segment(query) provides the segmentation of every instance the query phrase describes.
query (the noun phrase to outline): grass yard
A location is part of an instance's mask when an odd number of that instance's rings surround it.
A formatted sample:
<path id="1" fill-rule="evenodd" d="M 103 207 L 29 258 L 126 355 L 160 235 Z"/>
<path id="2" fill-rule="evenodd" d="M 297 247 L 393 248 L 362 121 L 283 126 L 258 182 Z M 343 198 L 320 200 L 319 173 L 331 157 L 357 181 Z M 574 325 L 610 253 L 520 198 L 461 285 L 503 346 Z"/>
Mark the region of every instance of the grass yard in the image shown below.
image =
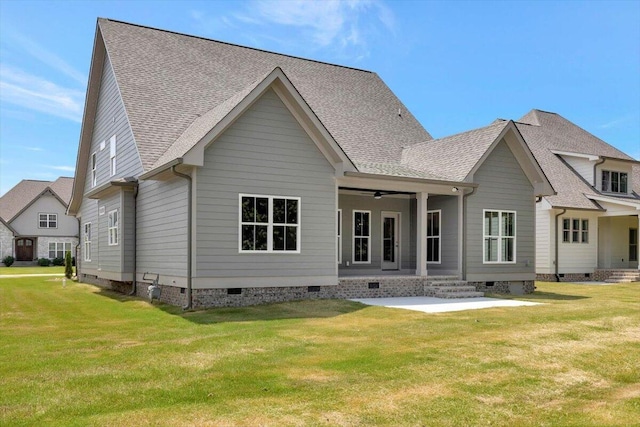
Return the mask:
<path id="1" fill-rule="evenodd" d="M 38 274 L 64 274 L 64 266 L 48 266 L 50 267 L 32 266 L 25 267 L 19 266 L 15 266 L 7 267 L 1 264 L 0 269 L 0 277 L 8 275 L 15 275 Z M 75 267 L 73 267 L 74 271 L 75 273 Z"/>
<path id="2" fill-rule="evenodd" d="M 438 314 L 366 306 L 346 301 L 308 301 L 239 309 L 219 309 L 186 313 L 174 308 L 107 292 L 93 286 L 69 282 L 63 289 L 61 278 L 0 279 L 0 425 L 77 426 L 96 425 L 241 426 L 334 425 L 533 426 L 632 426 L 640 423 L 640 283 L 608 286 L 539 283 L 537 293 L 521 298 L 545 303 L 539 306 L 489 309 Z"/>

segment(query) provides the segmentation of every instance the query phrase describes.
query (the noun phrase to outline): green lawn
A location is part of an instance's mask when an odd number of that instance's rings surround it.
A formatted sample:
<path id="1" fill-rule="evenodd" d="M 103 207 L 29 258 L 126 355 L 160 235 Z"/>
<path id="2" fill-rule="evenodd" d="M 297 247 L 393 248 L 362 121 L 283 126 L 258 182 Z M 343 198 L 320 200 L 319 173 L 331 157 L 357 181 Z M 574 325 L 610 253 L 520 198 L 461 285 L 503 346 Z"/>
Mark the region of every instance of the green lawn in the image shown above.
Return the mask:
<path id="1" fill-rule="evenodd" d="M 176 426 L 207 425 L 278 426 L 297 425 L 570 426 L 637 426 L 640 419 L 640 283 L 610 286 L 538 283 L 539 292 L 521 299 L 541 302 L 545 305 L 433 314 L 366 306 L 345 301 L 309 301 L 239 309 L 217 309 L 183 314 L 179 309 L 119 295 L 87 285 L 69 282 L 63 287 L 61 278 L 0 279 L 0 425 L 159 425 Z"/>
<path id="2" fill-rule="evenodd" d="M 7 267 L 1 264 L 0 269 L 0 276 L 13 275 L 38 274 L 64 274 L 64 266 L 53 266 L 45 267 L 35 266 L 21 267 L 15 266 Z M 74 271 L 75 273 L 75 266 Z"/>

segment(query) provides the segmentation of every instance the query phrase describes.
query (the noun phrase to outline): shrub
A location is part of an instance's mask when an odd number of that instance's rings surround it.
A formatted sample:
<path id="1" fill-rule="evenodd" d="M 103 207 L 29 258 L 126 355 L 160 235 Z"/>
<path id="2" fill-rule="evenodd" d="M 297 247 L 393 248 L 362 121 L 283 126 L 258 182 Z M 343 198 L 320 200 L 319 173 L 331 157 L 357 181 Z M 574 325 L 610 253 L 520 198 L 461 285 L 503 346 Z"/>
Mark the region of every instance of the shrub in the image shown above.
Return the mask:
<path id="1" fill-rule="evenodd" d="M 51 260 L 47 258 L 42 258 L 38 259 L 38 264 L 39 266 L 43 266 L 45 267 L 50 266 L 51 262 Z"/>
<path id="2" fill-rule="evenodd" d="M 72 262 L 71 252 L 67 251 L 65 255 L 64 266 L 65 264 L 65 274 L 66 278 L 70 279 L 73 275 Z"/>
<path id="3" fill-rule="evenodd" d="M 2 259 L 2 263 L 7 267 L 9 267 L 13 264 L 15 260 L 14 257 L 13 257 L 9 255 Z"/>
<path id="4" fill-rule="evenodd" d="M 61 266 L 65 265 L 65 259 L 62 257 L 57 257 L 52 260 L 52 265 L 55 266 Z"/>

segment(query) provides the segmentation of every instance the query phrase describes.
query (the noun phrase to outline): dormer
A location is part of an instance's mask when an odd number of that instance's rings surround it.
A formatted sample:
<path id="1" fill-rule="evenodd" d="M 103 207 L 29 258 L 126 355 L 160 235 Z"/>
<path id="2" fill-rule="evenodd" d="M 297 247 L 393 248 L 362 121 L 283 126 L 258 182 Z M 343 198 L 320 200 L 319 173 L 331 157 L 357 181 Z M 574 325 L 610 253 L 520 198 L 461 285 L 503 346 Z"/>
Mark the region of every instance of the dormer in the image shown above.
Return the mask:
<path id="1" fill-rule="evenodd" d="M 605 156 L 592 155 L 580 153 L 552 150 L 552 152 L 558 156 L 565 162 L 579 175 L 595 189 L 603 193 L 613 195 L 628 195 L 632 193 L 632 165 L 637 161 L 613 158 Z"/>
<path id="2" fill-rule="evenodd" d="M 606 194 L 615 195 L 628 195 L 632 193 L 632 175 L 633 167 L 632 169 L 633 162 L 616 160 L 617 159 L 603 158 L 603 160 L 596 165 L 596 189 Z"/>

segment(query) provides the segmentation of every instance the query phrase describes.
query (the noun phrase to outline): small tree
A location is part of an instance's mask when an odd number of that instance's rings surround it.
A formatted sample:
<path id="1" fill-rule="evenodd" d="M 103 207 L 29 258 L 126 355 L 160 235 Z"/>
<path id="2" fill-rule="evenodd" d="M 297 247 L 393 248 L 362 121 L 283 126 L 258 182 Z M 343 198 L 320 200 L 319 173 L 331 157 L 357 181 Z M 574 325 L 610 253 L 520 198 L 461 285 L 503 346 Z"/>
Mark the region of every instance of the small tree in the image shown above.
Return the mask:
<path id="1" fill-rule="evenodd" d="M 67 251 L 65 255 L 65 264 L 64 262 L 65 268 L 65 274 L 66 278 L 70 279 L 73 275 L 72 262 L 71 252 Z"/>

